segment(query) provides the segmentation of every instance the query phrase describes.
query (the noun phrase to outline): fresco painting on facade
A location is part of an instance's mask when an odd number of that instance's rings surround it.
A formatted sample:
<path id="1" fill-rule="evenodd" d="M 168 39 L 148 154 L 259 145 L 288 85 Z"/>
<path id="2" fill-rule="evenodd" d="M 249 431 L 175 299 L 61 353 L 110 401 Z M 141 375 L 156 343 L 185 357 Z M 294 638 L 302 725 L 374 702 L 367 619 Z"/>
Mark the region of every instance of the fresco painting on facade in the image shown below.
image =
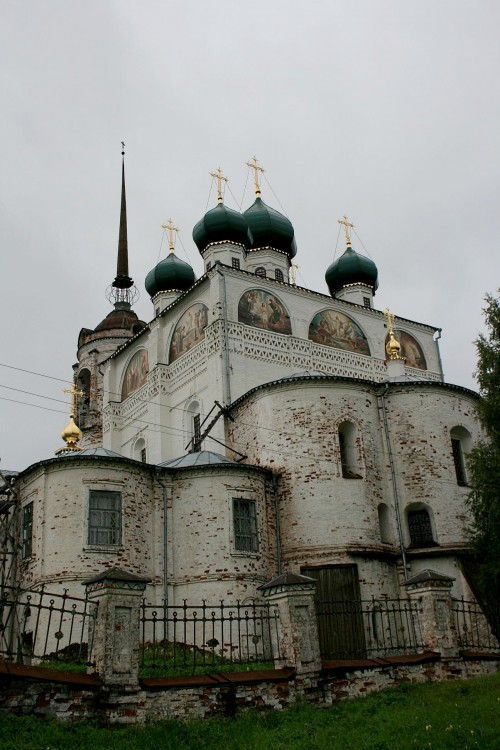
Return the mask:
<path id="1" fill-rule="evenodd" d="M 404 331 L 394 329 L 394 335 L 396 339 L 401 345 L 402 349 L 401 350 L 402 355 L 406 360 L 406 364 L 410 367 L 426 370 L 427 368 L 425 357 L 419 344 L 414 337 Z M 386 345 L 389 340 L 389 335 L 387 335 L 385 343 Z"/>
<path id="2" fill-rule="evenodd" d="M 169 360 L 170 364 L 204 339 L 205 335 L 205 331 L 208 321 L 208 309 L 203 303 L 196 303 L 187 309 L 180 318 L 174 330 L 170 346 Z"/>
<path id="3" fill-rule="evenodd" d="M 240 299 L 238 307 L 238 321 L 244 324 L 284 334 L 290 334 L 292 333 L 289 315 L 281 302 L 273 295 L 263 290 L 257 289 L 253 289 L 244 293 Z"/>
<path id="4" fill-rule="evenodd" d="M 146 350 L 142 349 L 134 354 L 128 365 L 123 381 L 121 398 L 124 400 L 132 393 L 141 387 L 147 381 L 148 367 L 148 354 Z"/>
<path id="5" fill-rule="evenodd" d="M 370 349 L 365 335 L 359 326 L 351 318 L 337 311 L 331 310 L 324 310 L 314 316 L 309 328 L 309 339 L 316 343 L 352 351 L 370 356 Z"/>

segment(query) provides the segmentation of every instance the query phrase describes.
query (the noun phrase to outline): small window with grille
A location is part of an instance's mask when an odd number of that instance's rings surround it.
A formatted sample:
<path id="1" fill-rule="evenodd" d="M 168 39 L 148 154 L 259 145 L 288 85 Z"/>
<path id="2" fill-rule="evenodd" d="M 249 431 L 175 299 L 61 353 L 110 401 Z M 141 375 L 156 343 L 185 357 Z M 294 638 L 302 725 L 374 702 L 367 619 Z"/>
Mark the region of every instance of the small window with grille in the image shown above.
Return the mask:
<path id="1" fill-rule="evenodd" d="M 255 275 L 262 277 L 266 277 L 266 269 L 263 267 L 257 267 L 255 271 Z"/>
<path id="2" fill-rule="evenodd" d="M 254 500 L 250 500 L 238 498 L 233 498 L 234 545 L 237 551 L 246 552 L 258 552 L 257 522 L 256 515 L 256 505 Z"/>
<path id="3" fill-rule="evenodd" d="M 371 308 L 371 301 L 369 297 L 363 297 L 363 304 L 365 308 Z"/>
<path id="4" fill-rule="evenodd" d="M 284 281 L 284 275 L 281 269 L 275 269 L 275 280 L 282 282 Z"/>
<path id="5" fill-rule="evenodd" d="M 411 546 L 416 548 L 432 546 L 436 545 L 433 535 L 429 513 L 426 509 L 408 511 L 408 526 L 410 537 Z"/>
<path id="6" fill-rule="evenodd" d="M 147 462 L 147 454 L 146 449 L 145 447 L 141 449 L 141 461 L 145 463 Z"/>
<path id="7" fill-rule="evenodd" d="M 89 494 L 88 542 L 89 545 L 96 546 L 115 546 L 121 544 L 122 506 L 122 498 L 120 492 L 108 491 L 98 491 L 92 490 Z"/>
<path id="8" fill-rule="evenodd" d="M 240 268 L 240 259 L 235 257 L 232 257 L 232 268 L 235 269 L 239 270 Z"/>
<path id="9" fill-rule="evenodd" d="M 208 261 L 206 265 L 206 270 L 207 272 L 210 271 L 212 265 L 210 261 Z"/>
<path id="10" fill-rule="evenodd" d="M 22 522 L 22 558 L 25 559 L 32 555 L 33 535 L 33 504 L 32 502 L 23 507 Z"/>

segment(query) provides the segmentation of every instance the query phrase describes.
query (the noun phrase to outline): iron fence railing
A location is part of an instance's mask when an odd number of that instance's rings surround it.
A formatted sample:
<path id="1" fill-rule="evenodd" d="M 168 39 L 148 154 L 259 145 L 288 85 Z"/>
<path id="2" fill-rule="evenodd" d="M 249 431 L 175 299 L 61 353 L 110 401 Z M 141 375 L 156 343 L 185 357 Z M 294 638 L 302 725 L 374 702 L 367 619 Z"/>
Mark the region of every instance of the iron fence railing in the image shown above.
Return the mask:
<path id="1" fill-rule="evenodd" d="M 81 598 L 70 596 L 67 589 L 60 593 L 48 592 L 43 585 L 36 589 L 28 590 L 15 587 L 3 586 L 0 590 L 0 657 L 7 661 L 14 661 L 26 664 L 55 663 L 89 664 L 89 655 L 92 651 L 91 635 L 95 629 L 91 624 L 97 617 L 97 603 L 89 601 L 87 597 Z"/>
<path id="2" fill-rule="evenodd" d="M 253 600 L 245 603 L 226 604 L 222 601 L 215 605 L 209 605 L 204 601 L 199 605 L 190 605 L 185 601 L 180 605 L 172 606 L 163 602 L 159 607 L 143 602 L 141 615 L 142 639 L 141 672 L 155 674 L 196 673 L 200 671 L 226 671 L 238 665 L 259 665 L 263 668 L 273 668 L 273 657 L 280 657 L 272 648 L 278 649 L 279 614 L 268 602 Z"/>
<path id="3" fill-rule="evenodd" d="M 370 600 L 336 601 L 316 601 L 321 656 L 325 660 L 370 658 L 416 652 L 425 648 L 421 632 L 420 621 L 421 608 L 418 602 L 405 599 L 374 598 Z"/>
<path id="4" fill-rule="evenodd" d="M 463 649 L 472 649 L 500 653 L 500 605 L 495 606 L 481 606 L 476 602 L 463 599 L 453 599 L 453 609 L 455 625 L 459 647 Z"/>

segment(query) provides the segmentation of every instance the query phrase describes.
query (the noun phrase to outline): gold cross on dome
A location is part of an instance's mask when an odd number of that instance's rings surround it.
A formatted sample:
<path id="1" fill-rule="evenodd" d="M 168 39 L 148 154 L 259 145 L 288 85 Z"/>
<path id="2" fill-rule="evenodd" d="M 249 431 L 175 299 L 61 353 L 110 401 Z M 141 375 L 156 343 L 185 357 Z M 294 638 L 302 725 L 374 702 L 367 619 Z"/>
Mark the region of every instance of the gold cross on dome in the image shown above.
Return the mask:
<path id="1" fill-rule="evenodd" d="M 384 314 L 387 320 L 390 335 L 391 334 L 393 334 L 393 327 L 394 315 L 391 313 L 389 308 L 387 307 L 384 312 Z"/>
<path id="2" fill-rule="evenodd" d="M 256 157 L 255 156 L 245 164 L 254 170 L 254 175 L 255 189 L 256 197 L 260 197 L 261 193 L 260 185 L 259 180 L 259 172 L 264 173 L 265 169 L 260 166 L 259 165 Z"/>
<path id="3" fill-rule="evenodd" d="M 230 180 L 224 176 L 220 167 L 218 167 L 216 172 L 210 172 L 211 176 L 217 179 L 218 201 L 219 205 L 223 203 L 222 182 L 227 182 Z"/>
<path id="4" fill-rule="evenodd" d="M 296 285 L 296 274 L 295 272 L 300 266 L 292 261 L 290 270 L 291 272 L 291 281 L 292 285 Z"/>
<path id="5" fill-rule="evenodd" d="M 162 228 L 169 231 L 169 249 L 170 253 L 174 253 L 174 244 L 175 246 L 174 237 L 174 232 L 178 232 L 180 231 L 178 227 L 175 227 L 171 218 L 169 218 L 167 224 L 162 224 Z"/>
<path id="6" fill-rule="evenodd" d="M 84 396 L 84 391 L 76 389 L 75 383 L 73 383 L 70 389 L 63 389 L 63 393 L 71 394 L 71 409 L 70 416 L 74 418 L 76 411 L 76 396 Z"/>
<path id="7" fill-rule="evenodd" d="M 354 224 L 349 222 L 348 219 L 347 215 L 343 215 L 343 219 L 338 219 L 338 223 L 344 225 L 345 232 L 346 236 L 346 245 L 349 246 L 351 245 L 350 232 L 350 228 L 354 228 Z"/>

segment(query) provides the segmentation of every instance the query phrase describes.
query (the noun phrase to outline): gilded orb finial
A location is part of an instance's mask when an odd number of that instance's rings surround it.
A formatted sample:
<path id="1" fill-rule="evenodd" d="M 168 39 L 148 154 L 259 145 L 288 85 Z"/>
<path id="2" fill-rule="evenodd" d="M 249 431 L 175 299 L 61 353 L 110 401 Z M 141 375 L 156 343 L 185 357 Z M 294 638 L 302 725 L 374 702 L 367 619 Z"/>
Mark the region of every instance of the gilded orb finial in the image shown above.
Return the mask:
<path id="1" fill-rule="evenodd" d="M 355 226 L 354 224 L 348 221 L 348 217 L 344 214 L 343 219 L 338 219 L 338 223 L 344 226 L 346 238 L 346 244 L 349 248 L 351 245 L 350 229 L 354 228 Z"/>
<path id="2" fill-rule="evenodd" d="M 255 192 L 257 198 L 261 197 L 261 192 L 259 179 L 259 172 L 264 173 L 265 169 L 261 167 L 258 163 L 257 159 L 254 155 L 251 160 L 247 161 L 245 164 L 254 170 L 254 174 Z"/>
<path id="3" fill-rule="evenodd" d="M 71 389 L 63 389 L 63 392 L 71 394 L 71 408 L 69 422 L 68 424 L 61 433 L 61 437 L 65 441 L 66 445 L 56 450 L 54 454 L 58 455 L 65 452 L 82 450 L 80 446 L 77 445 L 82 438 L 82 432 L 74 421 L 76 409 L 76 400 L 77 396 L 83 396 L 84 392 L 77 389 L 73 382 Z"/>
<path id="4" fill-rule="evenodd" d="M 218 167 L 216 172 L 210 172 L 210 176 L 211 176 L 217 179 L 218 204 L 222 204 L 223 202 L 222 183 L 224 182 L 228 183 L 229 179 L 223 175 L 221 167 Z"/>
<path id="5" fill-rule="evenodd" d="M 167 224 L 162 224 L 162 228 L 169 231 L 169 252 L 174 253 L 175 244 L 174 237 L 174 232 L 178 232 L 181 230 L 177 227 L 175 227 L 171 218 L 169 218 Z"/>
<path id="6" fill-rule="evenodd" d="M 389 360 L 406 360 L 401 354 L 401 345 L 396 339 L 394 333 L 393 326 L 394 316 L 387 307 L 385 311 L 385 317 L 386 315 L 389 331 L 389 340 L 386 346 L 386 350 Z"/>

